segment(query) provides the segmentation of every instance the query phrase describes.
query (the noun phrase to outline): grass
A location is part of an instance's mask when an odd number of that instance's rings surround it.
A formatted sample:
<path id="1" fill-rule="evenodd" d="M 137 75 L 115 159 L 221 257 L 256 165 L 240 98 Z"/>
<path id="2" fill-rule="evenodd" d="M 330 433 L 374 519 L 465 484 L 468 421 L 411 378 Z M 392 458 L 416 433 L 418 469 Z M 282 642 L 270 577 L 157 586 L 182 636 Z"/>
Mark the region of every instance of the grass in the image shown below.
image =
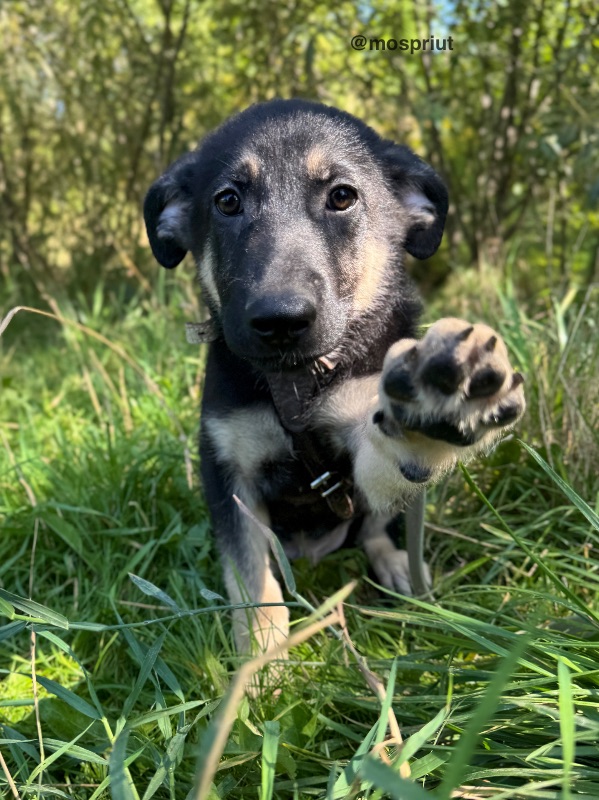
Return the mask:
<path id="1" fill-rule="evenodd" d="M 198 756 L 216 752 L 218 771 L 204 774 L 208 798 L 472 798 L 599 798 L 598 541 L 599 484 L 597 379 L 599 299 L 597 288 L 520 307 L 506 286 L 479 299 L 480 277 L 460 276 L 468 312 L 454 294 L 436 299 L 428 318 L 451 312 L 496 323 L 527 378 L 528 413 L 517 435 L 502 443 L 488 458 L 459 471 L 428 495 L 427 549 L 436 584 L 435 601 L 408 600 L 372 586 L 363 554 L 350 549 L 333 554 L 315 569 L 301 561 L 294 565 L 295 585 L 288 594 L 298 641 L 285 667 L 277 695 L 267 691 L 258 699 L 234 697 L 234 673 L 242 665 L 232 650 L 228 606 L 196 475 L 197 408 L 201 397 L 204 350 L 185 344 L 182 322 L 200 318 L 192 282 L 162 273 L 153 296 L 119 296 L 100 287 L 90 302 L 44 301 L 54 319 L 19 311 L 0 341 L 0 797 L 196 798 Z M 344 614 L 346 636 L 338 625 L 304 637 L 305 620 L 333 622 L 327 614 Z M 336 591 L 356 580 L 342 607 L 322 606 Z M 210 750 L 228 725 L 223 752 Z"/>

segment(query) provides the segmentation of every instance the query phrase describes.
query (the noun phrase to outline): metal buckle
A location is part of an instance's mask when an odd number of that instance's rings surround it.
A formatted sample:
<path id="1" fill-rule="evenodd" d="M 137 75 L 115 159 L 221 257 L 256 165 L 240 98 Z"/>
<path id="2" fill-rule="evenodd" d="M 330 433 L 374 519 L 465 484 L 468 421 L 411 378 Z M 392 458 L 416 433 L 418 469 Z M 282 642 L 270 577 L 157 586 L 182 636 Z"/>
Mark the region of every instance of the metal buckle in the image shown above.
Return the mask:
<path id="1" fill-rule="evenodd" d="M 343 482 L 338 480 L 333 486 L 328 487 L 327 484 L 331 479 L 333 477 L 331 471 L 326 471 L 309 484 L 312 490 L 317 490 L 323 487 L 323 491 L 320 491 L 321 497 L 326 498 L 330 496 L 335 491 L 342 488 Z"/>

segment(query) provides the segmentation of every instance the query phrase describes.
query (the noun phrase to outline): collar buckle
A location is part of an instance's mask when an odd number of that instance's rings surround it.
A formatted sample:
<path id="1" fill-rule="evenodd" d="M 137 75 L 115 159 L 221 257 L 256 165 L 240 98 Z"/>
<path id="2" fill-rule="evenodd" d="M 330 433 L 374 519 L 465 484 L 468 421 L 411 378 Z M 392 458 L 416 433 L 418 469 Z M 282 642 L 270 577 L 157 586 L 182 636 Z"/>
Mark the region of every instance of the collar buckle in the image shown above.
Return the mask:
<path id="1" fill-rule="evenodd" d="M 342 478 L 337 480 L 335 474 L 327 470 L 310 483 L 310 490 L 318 491 L 321 497 L 325 499 L 331 510 L 343 519 L 348 519 L 352 517 L 354 513 L 354 508 L 352 499 L 346 490 L 346 481 Z M 328 484 L 334 481 L 333 485 Z"/>

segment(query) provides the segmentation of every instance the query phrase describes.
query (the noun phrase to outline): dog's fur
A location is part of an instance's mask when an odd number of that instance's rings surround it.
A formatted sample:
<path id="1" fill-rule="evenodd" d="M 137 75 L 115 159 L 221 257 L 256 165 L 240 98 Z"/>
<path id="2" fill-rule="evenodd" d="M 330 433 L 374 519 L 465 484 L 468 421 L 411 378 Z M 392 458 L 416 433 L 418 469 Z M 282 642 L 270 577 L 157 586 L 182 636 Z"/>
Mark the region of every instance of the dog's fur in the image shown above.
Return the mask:
<path id="1" fill-rule="evenodd" d="M 461 460 L 487 448 L 525 410 L 521 377 L 511 369 L 504 343 L 488 327 L 445 318 L 431 327 L 422 341 L 414 339 L 420 306 L 403 266 L 405 251 L 422 260 L 431 256 L 440 245 L 448 204 L 446 188 L 434 171 L 407 148 L 383 139 L 361 121 L 341 111 L 309 101 L 274 101 L 254 106 L 227 121 L 196 150 L 180 158 L 149 190 L 144 206 L 148 235 L 155 257 L 165 267 L 174 268 L 190 250 L 196 262 L 204 298 L 218 331 L 209 351 L 202 410 L 201 465 L 204 488 L 222 558 L 231 601 L 272 604 L 233 620 L 237 647 L 247 652 L 254 641 L 265 650 L 288 634 L 288 614 L 279 585 L 271 569 L 267 541 L 233 500 L 235 494 L 280 536 L 290 554 L 316 558 L 342 544 L 349 531 L 357 534 L 382 585 L 407 593 L 410 589 L 405 551 L 395 549 L 387 530 L 409 495 L 435 480 Z M 275 385 L 290 393 L 322 363 L 334 368 L 328 381 L 316 381 L 317 394 L 307 409 L 305 426 L 326 454 L 326 468 L 345 479 L 345 493 L 353 492 L 353 519 L 340 518 L 317 492 L 306 488 L 316 476 L 302 455 L 298 437 L 273 399 Z"/>

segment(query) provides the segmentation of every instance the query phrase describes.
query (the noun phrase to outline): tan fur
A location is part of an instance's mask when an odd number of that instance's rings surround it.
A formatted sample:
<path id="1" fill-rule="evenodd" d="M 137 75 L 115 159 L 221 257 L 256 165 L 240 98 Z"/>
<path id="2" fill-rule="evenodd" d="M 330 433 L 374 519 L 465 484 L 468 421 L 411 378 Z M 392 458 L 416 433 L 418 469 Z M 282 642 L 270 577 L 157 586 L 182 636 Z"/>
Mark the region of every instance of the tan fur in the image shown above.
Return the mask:
<path id="1" fill-rule="evenodd" d="M 274 409 L 265 405 L 240 409 L 221 417 L 213 417 L 205 421 L 208 434 L 217 454 L 218 460 L 235 468 L 237 474 L 250 482 L 262 464 L 268 461 L 273 461 L 291 451 L 291 443 L 289 435 L 282 428 Z"/>
<path id="2" fill-rule="evenodd" d="M 326 152 L 318 145 L 316 145 L 307 153 L 305 161 L 308 177 L 314 180 L 326 180 L 328 169 L 328 158 Z"/>
<path id="3" fill-rule="evenodd" d="M 369 239 L 364 249 L 362 261 L 360 265 L 360 275 L 354 293 L 354 308 L 358 311 L 363 311 L 372 307 L 374 301 L 380 292 L 382 280 L 387 268 L 387 262 L 389 254 L 386 242 L 382 240 Z"/>
<path id="4" fill-rule="evenodd" d="M 210 299 L 216 308 L 220 310 L 221 304 L 217 288 L 214 275 L 214 267 L 215 261 L 214 256 L 208 244 L 204 250 L 201 260 L 197 263 L 198 273 L 198 277 L 203 291 Z"/>
<path id="5" fill-rule="evenodd" d="M 256 181 L 260 173 L 261 167 L 260 159 L 252 152 L 248 152 L 243 154 L 241 162 L 235 171 L 242 174 L 245 173 L 250 180 Z"/>

